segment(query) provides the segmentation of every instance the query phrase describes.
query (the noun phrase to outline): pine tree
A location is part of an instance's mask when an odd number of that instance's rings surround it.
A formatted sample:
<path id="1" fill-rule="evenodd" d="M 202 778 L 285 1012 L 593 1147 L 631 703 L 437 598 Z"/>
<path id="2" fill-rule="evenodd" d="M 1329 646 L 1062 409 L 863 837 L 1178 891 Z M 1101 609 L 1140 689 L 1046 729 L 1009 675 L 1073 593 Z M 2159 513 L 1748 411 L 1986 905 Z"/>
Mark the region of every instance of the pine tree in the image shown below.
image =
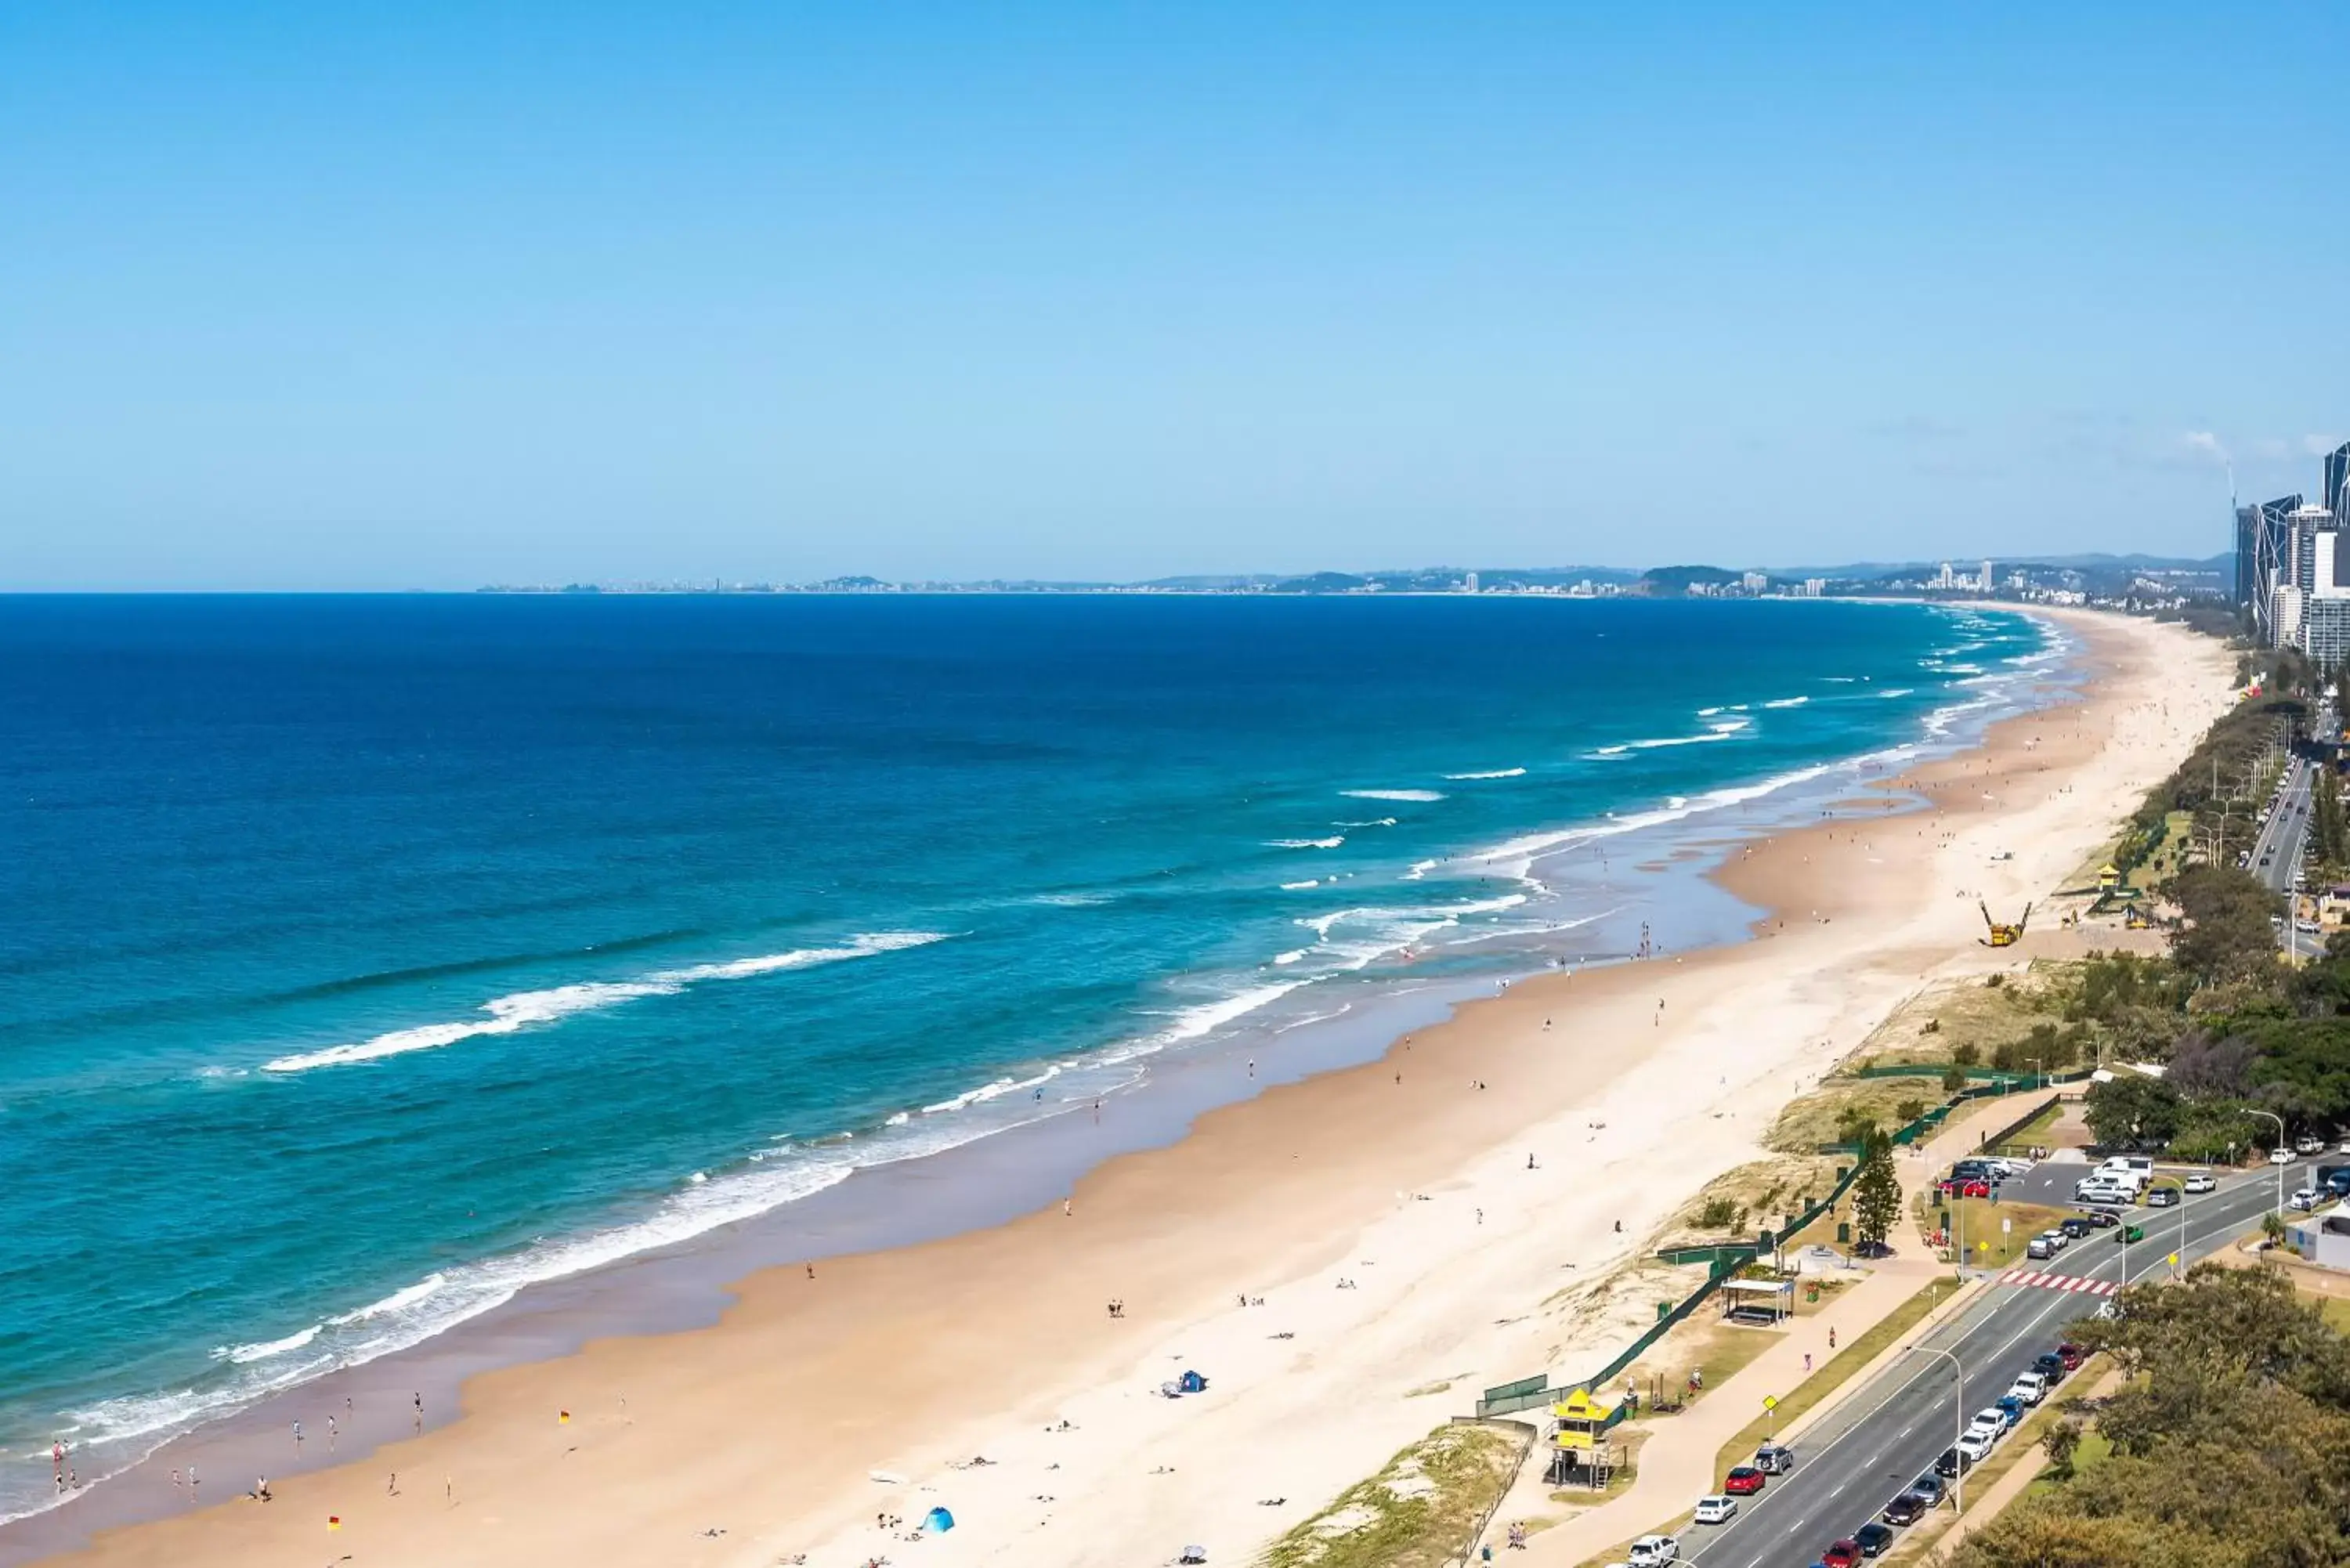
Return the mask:
<path id="1" fill-rule="evenodd" d="M 1901 1197 L 1894 1165 L 1893 1146 L 1889 1135 L 1872 1128 L 1864 1147 L 1859 1171 L 1853 1189 L 1856 1239 L 1863 1252 L 1880 1251 L 1899 1218 Z"/>

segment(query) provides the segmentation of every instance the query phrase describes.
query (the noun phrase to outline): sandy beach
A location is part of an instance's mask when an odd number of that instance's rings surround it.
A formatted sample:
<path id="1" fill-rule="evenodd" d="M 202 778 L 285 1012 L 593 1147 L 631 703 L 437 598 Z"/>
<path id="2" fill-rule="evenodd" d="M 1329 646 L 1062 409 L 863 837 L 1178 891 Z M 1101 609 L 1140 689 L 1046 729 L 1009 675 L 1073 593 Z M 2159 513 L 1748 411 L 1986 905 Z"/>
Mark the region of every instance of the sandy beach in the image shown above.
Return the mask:
<path id="1" fill-rule="evenodd" d="M 1654 1314 L 1645 1295 L 1593 1309 L 1573 1287 L 1629 1255 L 1706 1179 L 1754 1157 L 1774 1114 L 1926 980 L 2075 951 L 2094 939 L 2037 920 L 2018 950 L 1981 948 L 1978 898 L 2008 913 L 2063 885 L 2229 703 L 2233 654 L 2174 625 L 2070 614 L 2089 676 L 2084 701 L 2002 722 L 1981 744 L 1903 780 L 1928 806 L 1889 815 L 1882 794 L 1845 803 L 1816 826 L 1733 851 L 1719 880 L 1767 914 L 1749 943 L 1579 973 L 1533 977 L 1398 1043 L 1384 1061 L 1273 1089 L 1206 1115 L 1173 1147 L 1116 1158 L 1024 1219 L 927 1244 L 756 1274 L 713 1328 L 596 1343 L 577 1355 L 487 1372 L 465 1385 L 461 1418 L 349 1464 L 276 1480 L 272 1503 L 212 1500 L 252 1482 L 206 1473 L 203 1507 L 105 1535 L 53 1563 L 259 1568 L 337 1562 L 420 1568 L 579 1563 L 740 1568 L 805 1559 L 819 1568 L 1018 1561 L 1031 1568 L 1167 1561 L 1192 1542 L 1234 1564 L 1500 1381 L 1596 1366 Z M 934 1505 L 951 1510 L 958 1528 L 912 1542 L 899 1537 Z M 1209 1376 L 1207 1393 L 1174 1401 L 1155 1391 L 1187 1368 Z"/>

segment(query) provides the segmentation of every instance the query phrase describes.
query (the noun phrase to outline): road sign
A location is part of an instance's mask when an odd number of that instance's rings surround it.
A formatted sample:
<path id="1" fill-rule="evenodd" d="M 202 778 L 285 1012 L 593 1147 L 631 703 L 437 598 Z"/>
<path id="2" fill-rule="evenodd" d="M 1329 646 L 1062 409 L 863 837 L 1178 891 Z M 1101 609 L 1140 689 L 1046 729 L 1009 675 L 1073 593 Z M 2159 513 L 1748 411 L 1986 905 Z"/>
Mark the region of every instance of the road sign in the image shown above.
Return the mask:
<path id="1" fill-rule="evenodd" d="M 1778 1401 L 1775 1396 L 1766 1396 L 1763 1399 L 1762 1404 L 1766 1411 L 1775 1410 Z"/>

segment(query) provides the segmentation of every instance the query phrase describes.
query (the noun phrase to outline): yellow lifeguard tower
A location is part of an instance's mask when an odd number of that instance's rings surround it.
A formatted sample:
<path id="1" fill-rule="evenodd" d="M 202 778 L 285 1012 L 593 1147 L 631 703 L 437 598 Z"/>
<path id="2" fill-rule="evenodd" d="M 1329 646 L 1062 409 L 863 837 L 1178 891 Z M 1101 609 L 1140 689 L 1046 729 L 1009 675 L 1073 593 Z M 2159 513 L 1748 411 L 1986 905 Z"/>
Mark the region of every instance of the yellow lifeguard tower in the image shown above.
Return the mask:
<path id="1" fill-rule="evenodd" d="M 1603 1447 L 1606 1434 L 1617 1418 L 1619 1406 L 1580 1387 L 1553 1405 L 1553 1415 L 1557 1424 L 1552 1439 L 1555 1448 L 1586 1457 Z"/>
<path id="2" fill-rule="evenodd" d="M 2109 863 L 2101 867 L 2097 875 L 2100 896 L 2110 896 L 2119 885 L 2122 874 L 2118 867 Z"/>

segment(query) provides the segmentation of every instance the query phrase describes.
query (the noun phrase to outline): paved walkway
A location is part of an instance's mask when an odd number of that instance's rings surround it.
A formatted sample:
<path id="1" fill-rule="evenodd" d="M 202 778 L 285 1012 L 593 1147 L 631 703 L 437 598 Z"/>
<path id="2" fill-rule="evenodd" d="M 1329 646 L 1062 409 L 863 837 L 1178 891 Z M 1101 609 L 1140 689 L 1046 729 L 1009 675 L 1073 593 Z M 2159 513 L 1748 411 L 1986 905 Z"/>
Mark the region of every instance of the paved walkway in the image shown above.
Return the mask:
<path id="1" fill-rule="evenodd" d="M 1761 1415 L 1765 1396 L 1784 1396 L 1804 1381 L 1804 1357 L 1808 1353 L 1822 1368 L 1831 1357 L 1826 1343 L 1832 1327 L 1842 1344 L 1850 1344 L 1948 1269 L 1929 1257 L 1897 1257 L 1874 1265 L 1864 1279 L 1786 1331 L 1748 1330 L 1774 1335 L 1779 1341 L 1681 1414 L 1648 1417 L 1635 1481 L 1622 1495 L 1531 1538 L 1529 1557 L 1561 1564 L 1580 1563 L 1690 1508 L 1698 1498 L 1719 1489 L 1715 1460 L 1722 1446 Z M 1530 1463 L 1498 1514 L 1492 1534 L 1501 1534 L 1511 1519 L 1554 1511 L 1539 1462 Z M 1781 1437 L 1792 1438 L 1836 1401 L 1832 1397 L 1783 1427 Z M 1838 1393 L 1862 1387 L 1877 1368 L 1874 1362 L 1844 1382 Z M 1893 1345 L 1879 1361 L 1898 1352 Z"/>
<path id="2" fill-rule="evenodd" d="M 1925 1251 L 1909 1231 L 1904 1254 L 1870 1265 L 1867 1275 L 1814 1314 L 1802 1318 L 1775 1344 L 1681 1415 L 1646 1417 L 1636 1480 L 1623 1494 L 1530 1538 L 1528 1557 L 1561 1565 L 1580 1563 L 1674 1516 L 1719 1486 L 1715 1459 L 1721 1447 L 1761 1414 L 1765 1395 L 1784 1395 L 1804 1380 L 1804 1355 L 1825 1366 L 1831 1327 L 1844 1345 L 1870 1330 L 1948 1267 Z M 1944 1164 L 1975 1149 L 1983 1135 L 2024 1116 L 2059 1093 L 2053 1089 L 1975 1102 L 1928 1142 L 1897 1161 L 1906 1194 Z M 1555 1511 L 1543 1474 L 1548 1449 L 1541 1442 L 1498 1511 L 1486 1539 L 1498 1549 L 1509 1522 Z M 1836 1393 L 1787 1425 L 1781 1436 L 1793 1438 L 1843 1399 L 1864 1388 L 1902 1351 L 1895 1344 L 1843 1383 Z M 1958 1292 L 1907 1337 L 1913 1339 L 1977 1293 L 1972 1288 Z M 1540 1422 L 1547 1413 L 1527 1412 Z"/>

